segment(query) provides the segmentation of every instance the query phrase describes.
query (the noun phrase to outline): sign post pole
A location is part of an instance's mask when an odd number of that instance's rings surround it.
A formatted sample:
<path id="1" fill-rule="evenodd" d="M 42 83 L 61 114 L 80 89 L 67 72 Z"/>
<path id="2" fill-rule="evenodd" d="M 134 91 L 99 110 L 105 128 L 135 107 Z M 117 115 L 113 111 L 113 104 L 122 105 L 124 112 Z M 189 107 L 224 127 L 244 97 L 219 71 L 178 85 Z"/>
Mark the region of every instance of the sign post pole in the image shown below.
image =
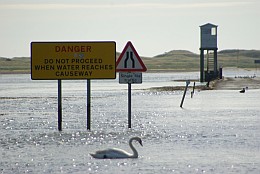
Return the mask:
<path id="1" fill-rule="evenodd" d="M 61 131 L 62 129 L 62 88 L 61 81 L 59 78 L 58 83 L 58 130 Z"/>
<path id="2" fill-rule="evenodd" d="M 131 42 L 129 40 L 126 45 L 116 62 L 116 71 L 119 72 L 119 83 L 124 84 L 128 83 L 128 128 L 131 128 L 131 84 L 138 84 L 142 83 L 142 73 L 139 72 L 145 72 L 147 69 Z"/>
<path id="3" fill-rule="evenodd" d="M 128 83 L 128 128 L 131 128 L 131 83 Z"/>
<path id="4" fill-rule="evenodd" d="M 91 80 L 89 79 L 87 79 L 87 130 L 90 130 L 91 128 Z"/>

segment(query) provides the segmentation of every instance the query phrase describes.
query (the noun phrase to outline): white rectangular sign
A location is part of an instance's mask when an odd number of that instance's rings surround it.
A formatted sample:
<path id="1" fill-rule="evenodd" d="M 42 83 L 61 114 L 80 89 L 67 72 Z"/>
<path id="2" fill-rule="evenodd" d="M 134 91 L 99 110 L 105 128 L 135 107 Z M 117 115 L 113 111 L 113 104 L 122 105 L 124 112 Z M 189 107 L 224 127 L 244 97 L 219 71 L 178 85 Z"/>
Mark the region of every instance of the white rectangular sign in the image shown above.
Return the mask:
<path id="1" fill-rule="evenodd" d="M 140 72 L 120 72 L 119 75 L 119 83 L 122 84 L 129 84 L 127 83 L 136 84 L 141 84 L 142 82 L 142 73 Z"/>

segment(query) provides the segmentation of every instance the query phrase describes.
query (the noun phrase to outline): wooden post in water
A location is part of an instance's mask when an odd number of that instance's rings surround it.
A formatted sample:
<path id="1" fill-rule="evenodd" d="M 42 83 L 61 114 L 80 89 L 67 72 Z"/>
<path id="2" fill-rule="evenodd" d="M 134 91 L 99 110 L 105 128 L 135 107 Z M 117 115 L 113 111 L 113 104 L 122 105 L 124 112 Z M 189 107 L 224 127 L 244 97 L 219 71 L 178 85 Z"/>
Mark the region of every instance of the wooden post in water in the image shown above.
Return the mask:
<path id="1" fill-rule="evenodd" d="M 62 129 L 62 89 L 61 80 L 58 80 L 58 130 L 61 131 Z"/>
<path id="2" fill-rule="evenodd" d="M 186 93 L 188 86 L 190 83 L 190 81 L 186 81 L 186 85 L 183 95 L 182 100 L 180 106 L 181 107 L 182 107 Z"/>
<path id="3" fill-rule="evenodd" d="M 193 89 L 191 93 L 191 99 L 193 97 L 194 93 L 195 86 L 195 82 L 194 81 L 193 88 Z"/>

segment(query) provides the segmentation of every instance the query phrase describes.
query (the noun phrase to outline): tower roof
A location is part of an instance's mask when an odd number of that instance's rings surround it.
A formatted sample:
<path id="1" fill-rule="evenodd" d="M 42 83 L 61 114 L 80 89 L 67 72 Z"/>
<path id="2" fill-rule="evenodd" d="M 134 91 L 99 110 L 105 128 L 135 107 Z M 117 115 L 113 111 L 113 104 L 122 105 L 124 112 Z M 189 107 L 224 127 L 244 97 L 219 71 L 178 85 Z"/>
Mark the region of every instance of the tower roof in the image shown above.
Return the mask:
<path id="1" fill-rule="evenodd" d="M 202 25 L 199 27 L 204 27 L 209 26 L 213 27 L 217 27 L 219 26 L 209 23 Z"/>

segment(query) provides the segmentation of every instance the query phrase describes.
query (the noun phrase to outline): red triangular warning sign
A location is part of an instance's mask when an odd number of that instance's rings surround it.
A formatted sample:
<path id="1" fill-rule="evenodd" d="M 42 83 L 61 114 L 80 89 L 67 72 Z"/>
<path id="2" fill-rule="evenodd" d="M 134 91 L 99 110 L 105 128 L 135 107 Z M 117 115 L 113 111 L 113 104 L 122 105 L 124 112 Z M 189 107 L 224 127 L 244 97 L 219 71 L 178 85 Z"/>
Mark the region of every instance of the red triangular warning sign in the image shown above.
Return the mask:
<path id="1" fill-rule="evenodd" d="M 140 57 L 136 51 L 134 47 L 130 41 L 129 41 L 124 48 L 118 59 L 116 63 L 116 71 L 120 72 L 121 71 L 126 72 L 124 71 L 131 72 L 143 72 L 147 71 L 147 69 Z"/>

